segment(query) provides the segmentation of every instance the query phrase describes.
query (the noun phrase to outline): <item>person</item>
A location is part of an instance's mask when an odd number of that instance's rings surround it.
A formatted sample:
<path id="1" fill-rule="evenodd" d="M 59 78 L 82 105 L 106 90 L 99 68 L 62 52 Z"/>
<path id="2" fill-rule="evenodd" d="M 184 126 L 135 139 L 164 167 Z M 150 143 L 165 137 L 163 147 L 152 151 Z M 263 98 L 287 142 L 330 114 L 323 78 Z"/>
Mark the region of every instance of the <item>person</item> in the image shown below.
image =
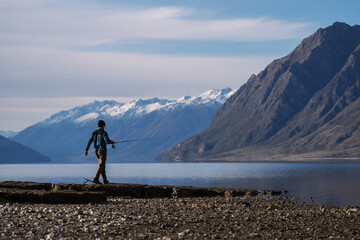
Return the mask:
<path id="1" fill-rule="evenodd" d="M 108 134 L 104 129 L 105 129 L 106 125 L 104 121 L 99 119 L 98 124 L 99 129 L 93 132 L 91 136 L 85 149 L 84 155 L 85 157 L 88 155 L 88 151 L 90 146 L 93 141 L 94 143 L 95 152 L 98 162 L 98 168 L 95 174 L 93 182 L 99 184 L 101 184 L 99 180 L 100 174 L 101 176 L 104 184 L 108 184 L 109 183 L 107 179 L 106 174 L 105 165 L 107 157 L 107 149 L 106 144 L 114 144 L 115 142 L 109 139 Z"/>

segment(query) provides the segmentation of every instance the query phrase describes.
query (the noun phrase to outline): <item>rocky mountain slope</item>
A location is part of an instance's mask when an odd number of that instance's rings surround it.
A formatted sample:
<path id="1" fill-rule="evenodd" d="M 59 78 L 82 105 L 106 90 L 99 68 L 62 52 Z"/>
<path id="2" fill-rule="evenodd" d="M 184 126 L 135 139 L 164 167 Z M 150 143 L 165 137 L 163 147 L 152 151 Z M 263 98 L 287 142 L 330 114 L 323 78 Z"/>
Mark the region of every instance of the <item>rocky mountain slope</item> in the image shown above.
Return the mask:
<path id="1" fill-rule="evenodd" d="M 0 153 L 1 151 L 0 160 L 0 164 L 9 163 L 33 163 L 50 162 L 50 159 L 48 157 L 44 156 L 37 152 L 16 142 L 10 140 L 0 135 Z"/>
<path id="2" fill-rule="evenodd" d="M 350 26 L 344 23 L 336 23 L 324 29 L 320 29 L 310 36 L 302 41 L 300 45 L 288 55 L 271 63 L 259 75 L 254 75 L 218 110 L 210 127 L 202 133 L 191 138 L 180 144 L 166 155 L 165 160 L 224 159 L 237 160 L 241 159 L 298 156 L 303 157 L 360 157 L 360 132 L 358 128 L 359 124 L 360 92 L 360 25 Z"/>
<path id="3" fill-rule="evenodd" d="M 229 87 L 221 90 L 211 90 L 196 97 L 187 96 L 176 100 L 171 100 L 155 98 L 144 100 L 140 99 L 127 103 L 120 103 L 113 101 L 95 102 L 57 113 L 49 118 L 22 131 L 15 136 L 14 140 L 33 148 L 59 162 L 96 161 L 91 153 L 88 158 L 83 158 L 83 151 L 92 132 L 97 129 L 97 123 L 98 119 L 104 119 L 107 125 L 106 130 L 109 134 L 110 139 L 115 141 L 120 140 L 147 138 L 153 138 L 148 140 L 118 144 L 116 150 L 109 148 L 109 161 L 114 162 L 149 162 L 162 151 L 170 149 L 180 142 L 206 129 L 210 124 L 216 112 L 233 92 Z"/>

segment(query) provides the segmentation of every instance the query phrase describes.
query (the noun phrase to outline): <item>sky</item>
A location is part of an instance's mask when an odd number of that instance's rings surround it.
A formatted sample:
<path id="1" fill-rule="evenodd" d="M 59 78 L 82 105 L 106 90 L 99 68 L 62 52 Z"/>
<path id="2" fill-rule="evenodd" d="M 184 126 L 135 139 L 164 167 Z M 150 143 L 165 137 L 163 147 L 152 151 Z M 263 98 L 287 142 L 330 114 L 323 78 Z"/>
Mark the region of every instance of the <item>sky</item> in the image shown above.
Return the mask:
<path id="1" fill-rule="evenodd" d="M 320 28 L 324 28 L 338 21 L 351 25 L 360 24 L 360 1 L 356 0 L 305 0 L 301 1 L 283 0 L 172 0 L 131 0 L 125 1 L 113 0 L 0 0 L 0 130 L 8 130 L 19 131 L 48 117 L 57 112 L 97 100 L 113 99 L 122 102 L 126 102 L 139 98 L 176 98 L 188 95 L 198 95 L 208 90 L 229 87 L 237 89 L 246 82 L 252 74 L 257 74 L 273 60 L 287 55 L 305 38 Z"/>

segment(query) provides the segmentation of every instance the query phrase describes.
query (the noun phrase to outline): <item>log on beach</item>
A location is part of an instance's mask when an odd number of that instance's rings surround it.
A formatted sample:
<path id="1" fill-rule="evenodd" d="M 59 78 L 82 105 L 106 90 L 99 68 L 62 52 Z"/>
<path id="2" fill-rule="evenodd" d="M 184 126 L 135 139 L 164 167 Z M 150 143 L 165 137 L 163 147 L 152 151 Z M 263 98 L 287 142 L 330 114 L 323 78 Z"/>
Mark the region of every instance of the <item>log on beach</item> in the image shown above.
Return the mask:
<path id="1" fill-rule="evenodd" d="M 9 181 L 7 182 L 0 182 L 0 201 L 7 202 L 51 203 L 75 203 L 94 203 L 105 202 L 108 197 L 119 197 L 142 198 L 148 199 L 155 198 L 174 198 L 197 197 L 220 197 L 255 196 L 259 194 L 266 195 L 279 195 L 287 191 L 261 190 L 238 189 L 226 188 L 208 188 L 185 186 L 152 185 L 116 183 L 105 184 L 66 184 L 62 183 L 54 184 L 49 183 L 19 182 Z"/>
<path id="2" fill-rule="evenodd" d="M 13 188 L 8 189 L 0 188 L 0 201 L 6 202 L 29 203 L 59 204 L 75 204 L 98 203 L 105 202 L 108 198 L 104 192 L 81 192 L 68 190 L 58 191 L 36 190 L 19 189 Z"/>

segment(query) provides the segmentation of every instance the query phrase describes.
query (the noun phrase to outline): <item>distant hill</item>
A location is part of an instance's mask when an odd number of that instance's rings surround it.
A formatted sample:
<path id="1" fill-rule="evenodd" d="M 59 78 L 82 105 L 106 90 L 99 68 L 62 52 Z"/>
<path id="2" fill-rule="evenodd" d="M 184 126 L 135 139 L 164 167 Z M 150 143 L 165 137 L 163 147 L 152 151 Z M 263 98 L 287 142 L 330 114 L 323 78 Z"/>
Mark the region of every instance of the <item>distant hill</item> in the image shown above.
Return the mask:
<path id="1" fill-rule="evenodd" d="M 16 136 L 16 134 L 19 132 L 9 131 L 1 131 L 0 129 L 0 135 L 4 137 L 9 138 Z"/>
<path id="2" fill-rule="evenodd" d="M 0 163 L 4 164 L 5 163 L 41 163 L 48 162 L 52 161 L 48 157 L 44 156 L 37 152 L 16 142 L 10 140 L 0 135 L 0 153 L 1 151 L 0 159 Z"/>
<path id="3" fill-rule="evenodd" d="M 271 63 L 261 72 L 257 75 L 253 75 L 217 112 L 209 128 L 200 134 L 190 138 L 177 146 L 166 155 L 165 159 L 169 161 L 224 159 L 233 160 L 260 158 L 297 157 L 360 157 L 360 25 L 350 26 L 344 23 L 336 23 L 324 29 L 320 29 L 310 36 L 302 41 L 300 45 L 288 55 Z"/>
<path id="4" fill-rule="evenodd" d="M 146 100 L 140 99 L 127 103 L 121 103 L 114 101 L 95 102 L 57 113 L 49 118 L 30 127 L 20 132 L 13 139 L 50 157 L 55 161 L 62 162 L 96 161 L 91 153 L 88 158 L 83 158 L 83 151 L 92 132 L 97 129 L 97 120 L 105 119 L 110 139 L 119 140 L 152 138 L 148 140 L 117 144 L 117 150 L 109 149 L 109 162 L 151 162 L 156 155 L 175 146 L 189 137 L 199 133 L 209 126 L 216 112 L 234 91 L 229 88 L 219 90 L 211 90 L 195 97 L 188 96 L 173 100 L 155 98 Z"/>

